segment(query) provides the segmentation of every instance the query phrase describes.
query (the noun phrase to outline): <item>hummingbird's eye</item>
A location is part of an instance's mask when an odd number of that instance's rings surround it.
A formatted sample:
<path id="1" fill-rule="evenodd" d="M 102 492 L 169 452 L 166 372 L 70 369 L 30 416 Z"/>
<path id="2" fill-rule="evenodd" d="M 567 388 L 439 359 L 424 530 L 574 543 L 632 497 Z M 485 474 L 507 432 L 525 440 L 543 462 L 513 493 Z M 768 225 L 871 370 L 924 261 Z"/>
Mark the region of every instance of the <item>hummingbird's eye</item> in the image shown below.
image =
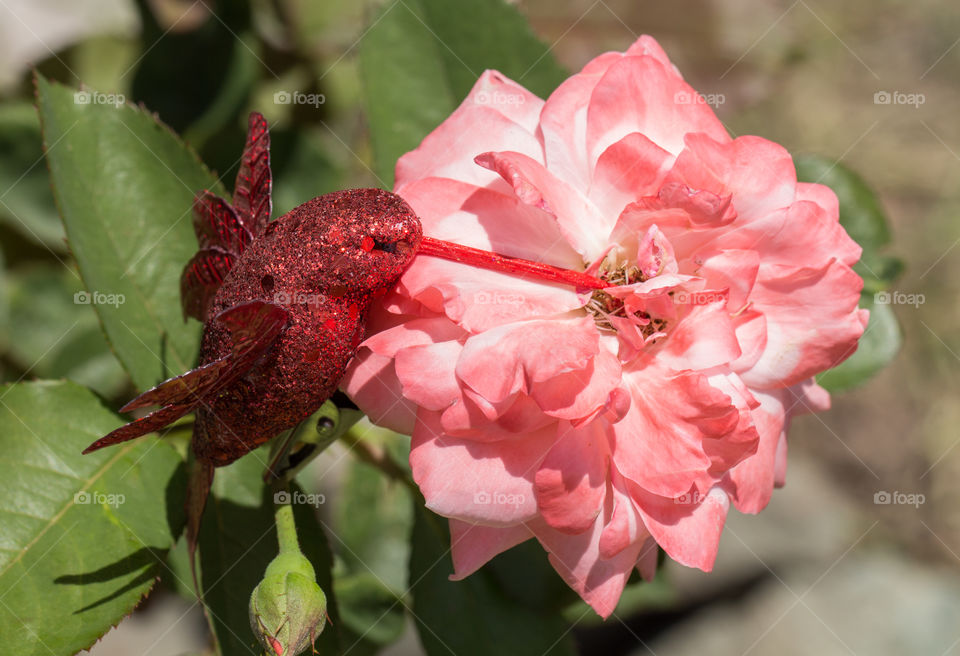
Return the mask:
<path id="1" fill-rule="evenodd" d="M 375 248 L 382 251 L 389 253 L 397 253 L 397 242 L 375 242 Z"/>
<path id="2" fill-rule="evenodd" d="M 388 253 L 395 254 L 399 252 L 407 252 L 409 244 L 403 241 L 380 241 L 368 235 L 363 238 L 361 242 L 361 249 L 366 252 L 377 250 Z"/>

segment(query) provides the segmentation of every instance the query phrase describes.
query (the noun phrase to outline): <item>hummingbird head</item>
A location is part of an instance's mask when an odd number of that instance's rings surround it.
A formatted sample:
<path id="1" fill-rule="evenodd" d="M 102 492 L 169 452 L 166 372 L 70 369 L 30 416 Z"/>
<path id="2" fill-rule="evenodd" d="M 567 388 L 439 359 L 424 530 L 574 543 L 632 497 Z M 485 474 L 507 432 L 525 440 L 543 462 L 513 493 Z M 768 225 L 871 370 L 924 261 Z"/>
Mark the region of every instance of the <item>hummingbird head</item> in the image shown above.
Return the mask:
<path id="1" fill-rule="evenodd" d="M 339 191 L 315 198 L 293 210 L 276 223 L 286 223 L 284 243 L 289 252 L 305 269 L 303 273 L 317 290 L 338 288 L 354 294 L 383 292 L 393 286 L 416 254 L 422 238 L 422 229 L 418 217 L 404 200 L 391 192 L 373 188 Z"/>

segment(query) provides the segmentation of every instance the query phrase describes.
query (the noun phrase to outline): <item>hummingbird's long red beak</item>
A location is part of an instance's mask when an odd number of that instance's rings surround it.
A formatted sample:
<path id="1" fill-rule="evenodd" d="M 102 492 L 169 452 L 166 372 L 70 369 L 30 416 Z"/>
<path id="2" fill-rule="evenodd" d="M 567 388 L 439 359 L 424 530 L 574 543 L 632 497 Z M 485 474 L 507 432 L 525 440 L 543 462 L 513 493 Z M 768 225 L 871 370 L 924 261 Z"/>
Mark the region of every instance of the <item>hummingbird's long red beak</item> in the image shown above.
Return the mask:
<path id="1" fill-rule="evenodd" d="M 438 257 L 491 270 L 509 273 L 524 277 L 534 278 L 548 282 L 566 284 L 577 288 L 592 289 L 603 289 L 612 285 L 599 278 L 577 271 L 559 268 L 543 263 L 503 256 L 499 254 L 424 236 L 419 247 L 418 254 Z"/>

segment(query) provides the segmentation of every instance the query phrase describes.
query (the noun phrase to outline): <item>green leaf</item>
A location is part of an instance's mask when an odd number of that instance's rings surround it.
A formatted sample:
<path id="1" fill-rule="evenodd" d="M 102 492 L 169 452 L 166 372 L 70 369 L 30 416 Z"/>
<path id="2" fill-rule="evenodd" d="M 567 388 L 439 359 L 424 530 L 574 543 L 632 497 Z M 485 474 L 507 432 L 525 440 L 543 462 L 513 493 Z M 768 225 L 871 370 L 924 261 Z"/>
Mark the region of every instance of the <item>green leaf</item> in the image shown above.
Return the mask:
<path id="1" fill-rule="evenodd" d="M 463 656 L 507 653 L 518 656 L 542 656 L 546 654 L 574 654 L 575 650 L 569 634 L 569 625 L 557 612 L 529 607 L 503 595 L 484 568 L 461 581 L 449 581 L 452 565 L 449 553 L 449 535 L 445 521 L 418 505 L 415 515 L 410 571 L 414 599 L 413 610 L 422 644 L 430 656 L 455 654 Z"/>
<path id="2" fill-rule="evenodd" d="M 0 104 L 0 150 L 4 155 L 0 160 L 0 219 L 29 239 L 57 252 L 65 251 L 64 233 L 50 189 L 48 176 L 43 161 L 42 140 L 36 110 L 27 102 Z"/>
<path id="3" fill-rule="evenodd" d="M 374 154 L 374 170 L 386 186 L 392 186 L 395 163 L 402 154 L 417 147 L 421 140 L 456 108 L 485 69 L 496 69 L 544 98 L 565 79 L 566 74 L 553 58 L 547 47 L 533 35 L 525 19 L 515 7 L 501 0 L 464 0 L 454 3 L 443 0 L 408 0 L 386 5 L 374 19 L 359 46 L 361 75 L 364 81 L 364 96 Z"/>
<path id="4" fill-rule="evenodd" d="M 824 184 L 830 187 L 838 196 L 840 221 L 849 234 L 863 249 L 861 259 L 853 268 L 865 280 L 860 306 L 871 310 L 870 321 L 860 341 L 856 352 L 838 366 L 818 376 L 816 381 L 832 392 L 849 389 L 865 382 L 890 362 L 901 348 L 902 336 L 897 319 L 889 306 L 874 303 L 902 272 L 903 264 L 899 259 L 880 252 L 891 242 L 891 235 L 887 218 L 876 195 L 861 177 L 844 165 L 819 156 L 799 156 L 794 159 L 799 180 Z"/>
<path id="5" fill-rule="evenodd" d="M 51 179 L 71 247 L 88 291 L 92 294 L 95 308 L 111 345 L 138 388 L 145 389 L 170 376 L 191 369 L 197 356 L 200 330 L 199 323 L 184 324 L 180 307 L 179 278 L 183 267 L 196 250 L 189 212 L 195 191 L 206 188 L 223 193 L 213 176 L 175 135 L 146 112 L 130 106 L 96 103 L 76 104 L 73 90 L 37 76 L 36 87 Z"/>
<path id="6" fill-rule="evenodd" d="M 405 608 L 398 594 L 384 585 L 378 577 L 368 572 L 360 572 L 355 574 L 337 577 L 334 584 L 344 631 L 345 645 L 355 645 L 350 649 L 351 654 L 359 654 L 361 650 L 374 654 L 382 647 L 393 643 L 402 636 L 405 626 Z"/>
<path id="7" fill-rule="evenodd" d="M 338 549 L 349 571 L 354 573 L 371 572 L 396 592 L 402 593 L 407 587 L 407 566 L 410 552 L 409 537 L 413 522 L 410 491 L 407 487 L 384 476 L 380 471 L 355 459 L 348 467 L 335 514 Z M 371 439 L 371 435 L 364 431 L 364 441 Z"/>
<path id="8" fill-rule="evenodd" d="M 899 259 L 884 255 L 880 251 L 891 242 L 889 223 L 876 195 L 859 175 L 842 164 L 823 157 L 808 155 L 795 157 L 798 179 L 805 182 L 814 182 L 826 185 L 832 189 L 838 197 L 840 210 L 840 221 L 848 233 L 863 249 L 861 260 L 854 268 L 865 279 L 865 287 L 870 293 L 884 289 L 902 273 L 903 265 Z"/>
<path id="9" fill-rule="evenodd" d="M 69 382 L 40 382 L 0 386 L 0 502 L 0 629 L 6 653 L 69 655 L 87 647 L 130 612 L 152 586 L 160 570 L 161 559 L 182 528 L 185 481 L 181 459 L 172 448 L 158 440 L 137 441 L 82 456 L 82 449 L 123 422 L 89 391 Z"/>
<path id="10" fill-rule="evenodd" d="M 263 576 L 267 566 L 279 551 L 274 524 L 273 495 L 261 478 L 268 455 L 266 448 L 251 453 L 229 466 L 217 470 L 201 526 L 199 548 L 204 597 L 220 652 L 223 656 L 257 655 L 261 653 L 250 627 L 247 608 L 250 595 Z M 315 643 L 321 654 L 340 654 L 339 620 L 331 575 L 332 557 L 327 541 L 314 513 L 315 507 L 301 503 L 294 503 L 294 510 L 302 551 L 315 568 L 318 583 L 327 596 L 328 610 L 331 620 Z M 299 487 L 293 486 L 290 491 L 303 494 Z"/>
<path id="11" fill-rule="evenodd" d="M 108 397 L 118 394 L 127 384 L 128 377 L 110 351 L 94 312 L 89 305 L 77 304 L 76 300 L 85 298 L 78 276 L 72 271 L 60 266 L 33 266 L 8 272 L 0 285 L 9 299 L 11 313 L 9 321 L 10 338 L 7 356 L 31 376 L 43 378 L 68 378 Z"/>
<path id="12" fill-rule="evenodd" d="M 876 294 L 865 294 L 861 296 L 860 307 L 869 309 L 871 314 L 868 325 L 860 341 L 856 352 L 838 366 L 829 370 L 817 377 L 817 382 L 831 392 L 838 392 L 852 388 L 864 382 L 884 368 L 897 354 L 902 344 L 902 334 L 899 324 L 890 304 L 875 304 L 875 296 L 882 298 L 883 291 Z"/>

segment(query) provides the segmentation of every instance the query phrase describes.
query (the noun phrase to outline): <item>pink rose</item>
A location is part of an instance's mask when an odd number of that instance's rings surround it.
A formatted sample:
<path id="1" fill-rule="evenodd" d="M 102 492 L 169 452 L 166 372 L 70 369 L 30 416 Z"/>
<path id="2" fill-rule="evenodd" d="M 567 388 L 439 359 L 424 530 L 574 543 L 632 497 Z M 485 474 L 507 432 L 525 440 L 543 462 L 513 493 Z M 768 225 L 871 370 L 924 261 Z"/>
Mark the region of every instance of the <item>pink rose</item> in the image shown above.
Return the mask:
<path id="1" fill-rule="evenodd" d="M 533 536 L 542 544 L 559 574 L 604 618 L 613 611 L 633 567 L 648 579 L 654 574 L 658 544 L 676 562 L 710 571 L 729 505 L 756 514 L 785 478 L 787 427 L 792 414 L 827 409 L 830 397 L 812 378 L 854 353 L 868 315 L 857 307 L 862 281 L 851 269 L 861 252 L 839 224 L 837 199 L 827 187 L 797 182 L 791 155 L 777 144 L 750 135 L 732 140 L 712 111 L 678 73 L 656 41 L 644 35 L 627 52 L 602 54 L 561 85 L 545 102 L 494 70 L 485 72 L 460 107 L 397 165 L 396 192 L 411 203 L 429 236 L 601 276 L 612 288 L 593 294 L 427 256 L 418 257 L 370 323 L 370 332 L 342 385 L 374 422 L 412 436 L 411 467 L 429 508 L 450 519 L 455 579 L 467 576 L 497 554 Z"/>

